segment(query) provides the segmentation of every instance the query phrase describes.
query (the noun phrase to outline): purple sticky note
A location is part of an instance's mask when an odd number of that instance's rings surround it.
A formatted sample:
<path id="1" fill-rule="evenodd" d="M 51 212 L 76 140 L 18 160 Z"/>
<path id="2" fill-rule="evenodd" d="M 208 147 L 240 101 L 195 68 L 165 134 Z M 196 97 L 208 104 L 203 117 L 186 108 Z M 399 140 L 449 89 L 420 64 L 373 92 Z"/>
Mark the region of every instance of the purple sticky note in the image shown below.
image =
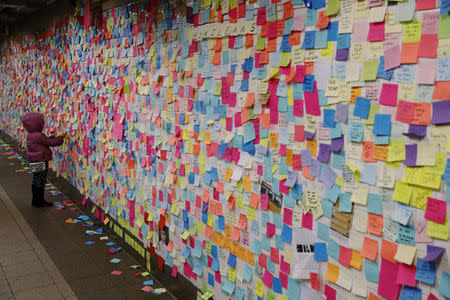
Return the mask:
<path id="1" fill-rule="evenodd" d="M 427 128 L 427 126 L 423 125 L 415 125 L 411 124 L 409 126 L 407 135 L 411 137 L 420 137 L 418 138 L 424 137 L 426 136 Z"/>
<path id="2" fill-rule="evenodd" d="M 337 49 L 336 52 L 336 58 L 335 56 L 336 61 L 346 61 L 348 56 L 349 49 Z"/>
<path id="3" fill-rule="evenodd" d="M 331 188 L 334 184 L 335 183 L 337 178 L 337 174 L 333 171 L 333 169 L 328 166 L 326 166 L 326 167 L 318 179 L 322 182 L 329 188 Z"/>
<path id="4" fill-rule="evenodd" d="M 301 153 L 302 165 L 305 166 L 311 166 L 312 162 L 312 158 L 311 151 L 310 149 L 304 149 L 306 150 L 302 150 Z"/>
<path id="5" fill-rule="evenodd" d="M 403 164 L 407 166 L 412 167 L 416 166 L 417 152 L 417 144 L 412 144 L 408 145 L 405 145 L 406 158 L 403 162 Z"/>
<path id="6" fill-rule="evenodd" d="M 289 187 L 293 187 L 297 181 L 298 179 L 298 175 L 297 171 L 288 171 L 289 173 L 288 177 L 285 183 L 285 185 Z"/>
<path id="7" fill-rule="evenodd" d="M 330 145 L 321 143 L 320 145 L 319 143 L 319 148 L 318 159 L 320 162 L 328 164 L 329 163 L 330 151 Z"/>
<path id="8" fill-rule="evenodd" d="M 315 177 L 318 177 L 320 174 L 320 170 L 321 168 L 319 160 L 313 159 L 309 170 L 309 174 Z"/>
<path id="9" fill-rule="evenodd" d="M 450 100 L 446 100 L 444 101 L 439 101 L 433 102 L 432 111 L 432 115 L 431 124 L 443 124 L 450 123 Z"/>
<path id="10" fill-rule="evenodd" d="M 312 133 L 305 131 L 304 132 L 304 137 L 307 139 L 313 139 L 315 134 L 316 133 Z"/>
<path id="11" fill-rule="evenodd" d="M 348 115 L 348 105 L 346 104 L 342 104 L 342 103 L 336 105 L 335 118 L 335 122 L 343 123 L 347 123 Z"/>
<path id="12" fill-rule="evenodd" d="M 421 260 L 428 261 L 433 261 L 437 259 L 445 250 L 445 248 L 440 247 L 431 245 L 427 245 L 427 252 L 426 256 Z"/>
<path id="13" fill-rule="evenodd" d="M 331 144 L 331 150 L 337 152 L 341 151 L 342 148 L 344 144 L 344 136 L 339 137 L 341 138 L 332 139 Z"/>

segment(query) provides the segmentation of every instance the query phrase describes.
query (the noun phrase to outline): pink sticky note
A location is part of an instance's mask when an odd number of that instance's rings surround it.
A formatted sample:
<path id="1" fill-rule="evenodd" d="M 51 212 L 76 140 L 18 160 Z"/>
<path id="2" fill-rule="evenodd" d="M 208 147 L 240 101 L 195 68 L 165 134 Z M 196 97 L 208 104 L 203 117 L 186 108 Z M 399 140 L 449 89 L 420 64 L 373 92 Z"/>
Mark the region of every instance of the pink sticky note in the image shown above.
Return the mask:
<path id="1" fill-rule="evenodd" d="M 290 264 L 284 261 L 284 256 L 281 256 L 280 268 L 280 272 L 281 271 L 287 274 L 290 274 Z"/>
<path id="2" fill-rule="evenodd" d="M 398 264 L 392 263 L 386 260 L 382 259 L 381 262 L 378 287 L 378 294 L 381 296 L 386 298 L 390 300 L 396 300 L 398 297 L 401 285 L 396 284 L 397 275 L 398 271 Z"/>
<path id="3" fill-rule="evenodd" d="M 176 265 L 174 265 L 172 271 L 172 277 L 176 277 L 178 272 L 178 269 Z"/>
<path id="4" fill-rule="evenodd" d="M 327 299 L 328 300 L 335 300 L 336 298 L 336 290 L 334 289 L 330 286 L 326 284 L 325 285 L 324 293 Z"/>
<path id="5" fill-rule="evenodd" d="M 427 299 L 428 300 L 439 300 L 434 294 L 430 293 Z"/>
<path id="6" fill-rule="evenodd" d="M 260 195 L 261 205 L 261 209 L 263 210 L 267 210 L 268 208 L 268 195 L 266 194 L 262 194 Z"/>
<path id="7" fill-rule="evenodd" d="M 267 223 L 267 227 L 266 236 L 270 238 L 271 237 L 275 234 L 276 229 L 275 224 L 268 222 Z"/>
<path id="8" fill-rule="evenodd" d="M 443 201 L 429 197 L 428 198 L 425 214 L 425 219 L 432 221 L 437 223 L 444 224 L 445 220 L 446 210 L 446 203 Z"/>
<path id="9" fill-rule="evenodd" d="M 401 53 L 399 44 L 397 45 L 392 47 L 385 50 L 384 51 L 384 67 L 385 71 L 395 68 L 399 66 L 400 66 Z"/>
<path id="10" fill-rule="evenodd" d="M 416 219 L 412 221 L 415 228 L 415 242 L 418 243 L 430 243 L 432 242 L 432 238 L 427 235 L 428 226 L 428 222 L 426 220 L 422 219 Z"/>
<path id="11" fill-rule="evenodd" d="M 353 252 L 351 248 L 343 247 L 345 246 L 340 246 L 339 255 L 338 261 L 343 265 L 348 268 L 350 267 L 350 263 L 352 258 L 352 254 Z"/>
<path id="12" fill-rule="evenodd" d="M 401 263 L 400 262 L 398 269 L 397 277 L 396 282 L 398 284 L 414 287 L 416 286 L 415 273 L 416 275 L 416 266 L 414 265 L 409 265 Z"/>
<path id="13" fill-rule="evenodd" d="M 312 230 L 313 222 L 313 217 L 312 213 L 309 213 L 309 212 L 305 214 L 302 213 L 302 227 L 306 228 L 310 230 Z"/>
<path id="14" fill-rule="evenodd" d="M 416 0 L 416 10 L 425 10 L 434 9 L 436 5 L 436 1 L 434 0 Z"/>
<path id="15" fill-rule="evenodd" d="M 292 221 L 293 211 L 292 209 L 284 208 L 283 220 L 283 224 L 284 223 L 288 225 L 292 226 Z"/>
<path id="16" fill-rule="evenodd" d="M 398 85 L 394 84 L 388 84 L 384 83 L 382 87 L 382 89 L 379 103 L 384 105 L 395 106 L 396 106 L 397 101 L 398 89 Z"/>
<path id="17" fill-rule="evenodd" d="M 296 68 L 296 72 L 294 80 L 296 82 L 304 82 L 306 73 L 306 66 L 304 65 L 297 65 Z"/>
<path id="18" fill-rule="evenodd" d="M 374 42 L 378 41 L 382 41 L 384 40 L 385 26 L 385 22 L 383 21 L 381 22 L 376 22 L 370 23 L 369 30 L 367 38 L 367 41 Z"/>
<path id="19" fill-rule="evenodd" d="M 437 69 L 438 63 L 436 59 L 432 59 L 420 58 L 417 65 L 416 78 L 416 83 L 419 84 L 434 84 L 436 76 Z"/>
<path id="20" fill-rule="evenodd" d="M 421 33 L 424 34 L 437 34 L 439 29 L 439 24 L 440 16 L 439 11 L 435 11 L 433 12 L 426 12 L 423 14 L 422 29 Z"/>
<path id="21" fill-rule="evenodd" d="M 438 35 L 436 34 L 422 34 L 421 39 L 419 46 L 419 50 L 418 57 L 435 58 L 436 58 L 437 54 L 438 40 Z"/>
<path id="22" fill-rule="evenodd" d="M 269 288 L 271 289 L 272 287 L 273 279 L 273 275 L 267 270 L 265 270 L 265 272 L 262 278 L 262 282 Z"/>
<path id="23" fill-rule="evenodd" d="M 320 110 L 319 99 L 316 82 L 314 82 L 314 87 L 313 92 L 310 92 L 304 91 L 305 105 L 306 109 L 306 113 L 315 116 L 320 116 Z"/>
<path id="24" fill-rule="evenodd" d="M 369 27 L 369 23 L 366 21 L 357 21 L 359 22 L 354 22 L 353 31 L 352 36 L 351 34 L 352 40 L 352 42 L 356 42 L 357 43 L 361 42 L 365 42 L 368 35 Z"/>
<path id="25" fill-rule="evenodd" d="M 114 275 L 121 275 L 122 273 L 122 271 L 113 271 L 109 274 Z"/>

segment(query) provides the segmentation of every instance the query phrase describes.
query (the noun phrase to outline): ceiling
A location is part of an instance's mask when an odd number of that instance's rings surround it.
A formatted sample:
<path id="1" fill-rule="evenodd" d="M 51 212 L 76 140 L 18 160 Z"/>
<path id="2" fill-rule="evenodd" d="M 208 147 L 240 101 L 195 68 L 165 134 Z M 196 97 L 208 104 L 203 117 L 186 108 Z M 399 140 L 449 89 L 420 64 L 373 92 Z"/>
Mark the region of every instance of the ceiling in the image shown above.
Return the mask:
<path id="1" fill-rule="evenodd" d="M 57 0 L 0 0 L 0 24 L 5 25 L 3 24 L 8 24 L 16 22 L 25 17 L 43 8 L 56 1 Z"/>

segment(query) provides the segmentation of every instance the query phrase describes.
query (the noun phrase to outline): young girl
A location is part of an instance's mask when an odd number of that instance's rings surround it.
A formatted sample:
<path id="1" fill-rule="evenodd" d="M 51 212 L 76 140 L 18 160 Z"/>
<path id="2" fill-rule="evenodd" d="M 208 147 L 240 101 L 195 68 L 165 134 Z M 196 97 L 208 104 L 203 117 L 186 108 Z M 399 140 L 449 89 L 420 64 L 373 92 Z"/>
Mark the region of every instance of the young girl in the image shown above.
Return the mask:
<path id="1" fill-rule="evenodd" d="M 28 132 L 27 139 L 28 158 L 30 163 L 37 162 L 45 162 L 45 171 L 33 173 L 32 190 L 32 205 L 38 207 L 46 207 L 51 206 L 54 204 L 44 200 L 44 194 L 48 171 L 48 163 L 52 158 L 52 152 L 49 147 L 59 146 L 63 144 L 65 134 L 57 137 L 53 136 L 48 137 L 44 134 L 42 132 L 44 125 L 44 116 L 39 113 L 27 113 L 23 116 L 22 121 L 23 125 Z"/>

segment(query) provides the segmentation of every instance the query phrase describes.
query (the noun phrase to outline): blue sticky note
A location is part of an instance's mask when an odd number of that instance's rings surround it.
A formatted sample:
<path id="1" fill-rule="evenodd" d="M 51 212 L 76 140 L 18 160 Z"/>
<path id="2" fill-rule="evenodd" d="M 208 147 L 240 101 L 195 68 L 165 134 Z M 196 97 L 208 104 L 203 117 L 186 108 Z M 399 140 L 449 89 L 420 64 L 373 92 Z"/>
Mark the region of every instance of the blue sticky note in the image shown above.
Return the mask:
<path id="1" fill-rule="evenodd" d="M 320 31 L 315 31 L 315 37 L 314 48 L 317 49 L 322 49 L 327 48 L 327 30 L 318 30 Z"/>
<path id="2" fill-rule="evenodd" d="M 282 283 L 280 278 L 274 277 L 273 278 L 273 290 L 276 294 L 277 293 L 281 294 L 282 292 Z"/>
<path id="3" fill-rule="evenodd" d="M 327 41 L 337 41 L 338 31 L 338 22 L 336 21 L 334 22 L 330 22 L 327 28 L 328 31 L 327 36 Z"/>
<path id="4" fill-rule="evenodd" d="M 317 237 L 320 239 L 328 242 L 329 240 L 329 226 L 323 223 L 319 222 L 317 222 Z"/>
<path id="5" fill-rule="evenodd" d="M 314 260 L 321 261 L 328 261 L 328 259 L 326 243 L 315 243 L 314 246 Z"/>
<path id="6" fill-rule="evenodd" d="M 377 262 L 372 261 L 370 260 L 364 259 L 364 265 L 365 275 L 367 280 L 372 282 L 377 283 L 379 282 L 379 271 Z"/>
<path id="7" fill-rule="evenodd" d="M 370 213 L 380 215 L 382 214 L 382 199 L 381 195 L 378 194 L 368 193 L 367 202 L 367 212 Z"/>
<path id="8" fill-rule="evenodd" d="M 87 245 L 91 245 L 95 244 L 95 241 L 88 241 L 84 243 Z"/>
<path id="9" fill-rule="evenodd" d="M 335 184 L 330 188 L 327 188 L 325 192 L 324 197 L 326 198 L 334 203 L 336 203 L 337 199 L 339 196 L 341 189 L 341 188 L 339 185 Z"/>
<path id="10" fill-rule="evenodd" d="M 361 142 L 364 134 L 364 123 L 360 122 L 353 121 L 351 123 L 347 133 L 348 140 L 355 142 Z"/>
<path id="11" fill-rule="evenodd" d="M 292 228 L 289 226 L 285 224 L 284 224 L 282 229 L 281 238 L 282 240 L 288 244 L 290 244 L 292 239 Z"/>
<path id="12" fill-rule="evenodd" d="M 384 56 L 380 56 L 380 59 L 377 72 L 377 77 L 380 78 L 388 80 L 390 80 L 393 74 L 395 68 L 385 71 L 384 68 Z"/>
<path id="13" fill-rule="evenodd" d="M 301 288 L 300 281 L 292 278 L 290 277 L 288 277 L 288 278 L 287 297 L 290 299 L 300 299 L 300 294 Z"/>
<path id="14" fill-rule="evenodd" d="M 357 97 L 353 114 L 354 116 L 359 117 L 365 119 L 367 119 L 369 114 L 370 108 L 370 100 L 366 98 L 361 97 Z"/>
<path id="15" fill-rule="evenodd" d="M 375 114 L 373 130 L 373 133 L 377 135 L 384 136 L 388 136 L 390 135 L 391 127 L 391 115 L 385 114 Z"/>
<path id="16" fill-rule="evenodd" d="M 360 181 L 367 184 L 374 186 L 376 185 L 377 177 L 377 165 L 375 164 L 364 163 L 363 169 L 361 173 L 361 177 Z"/>
<path id="17" fill-rule="evenodd" d="M 333 109 L 324 109 L 324 117 L 323 126 L 326 127 L 332 128 L 335 127 L 335 120 L 334 122 L 335 116 L 335 110 Z"/>
<path id="18" fill-rule="evenodd" d="M 397 242 L 412 246 L 415 246 L 415 226 L 411 224 L 407 225 L 403 225 L 399 223 L 398 226 L 398 238 Z"/>
<path id="19" fill-rule="evenodd" d="M 328 255 L 334 259 L 334 260 L 338 261 L 339 259 L 340 250 L 340 246 L 337 242 L 330 238 L 328 242 L 328 253 L 331 253 Z"/>
<path id="20" fill-rule="evenodd" d="M 305 26 L 308 27 L 315 27 L 315 26 L 317 22 L 318 12 L 317 10 L 307 9 L 306 12 L 306 17 Z"/>
<path id="21" fill-rule="evenodd" d="M 208 284 L 213 287 L 214 287 L 214 275 L 210 273 L 208 273 Z"/>
<path id="22" fill-rule="evenodd" d="M 439 284 L 439 293 L 444 296 L 448 298 L 450 298 L 450 273 L 444 272 L 443 271 Z"/>
<path id="23" fill-rule="evenodd" d="M 255 134 L 255 130 L 253 122 L 248 122 L 244 124 L 244 143 L 247 143 L 251 141 L 255 140 L 256 136 Z"/>
<path id="24" fill-rule="evenodd" d="M 422 291 L 420 288 L 407 286 L 405 284 L 402 289 L 400 295 L 399 300 L 421 300 L 422 296 Z"/>
<path id="25" fill-rule="evenodd" d="M 309 92 L 313 92 L 314 90 L 315 75 L 309 74 L 305 76 L 305 79 L 303 85 L 303 91 Z"/>
<path id="26" fill-rule="evenodd" d="M 351 213 L 353 205 L 352 207 L 351 196 L 353 195 L 346 193 L 342 193 L 341 195 L 340 193 L 339 210 L 340 212 Z"/>
<path id="27" fill-rule="evenodd" d="M 147 280 L 143 282 L 143 285 L 153 285 L 154 283 L 154 281 L 152 280 Z"/>
<path id="28" fill-rule="evenodd" d="M 433 261 L 425 261 L 419 258 L 417 262 L 417 268 L 415 278 L 416 280 L 432 285 L 434 285 L 436 277 L 436 263 Z"/>
<path id="29" fill-rule="evenodd" d="M 231 267 L 234 268 L 236 267 L 236 256 L 231 253 L 230 252 L 227 264 Z"/>
<path id="30" fill-rule="evenodd" d="M 330 201 L 326 199 L 321 199 L 322 209 L 325 217 L 329 218 L 333 217 L 332 216 L 333 203 Z"/>
<path id="31" fill-rule="evenodd" d="M 310 49 L 314 48 L 315 42 L 316 31 L 306 31 L 305 33 L 305 37 L 301 48 Z"/>
<path id="32" fill-rule="evenodd" d="M 349 33 L 342 33 L 344 34 L 339 34 L 337 37 L 337 48 L 338 50 L 343 49 L 349 49 L 351 45 L 351 34 Z"/>

